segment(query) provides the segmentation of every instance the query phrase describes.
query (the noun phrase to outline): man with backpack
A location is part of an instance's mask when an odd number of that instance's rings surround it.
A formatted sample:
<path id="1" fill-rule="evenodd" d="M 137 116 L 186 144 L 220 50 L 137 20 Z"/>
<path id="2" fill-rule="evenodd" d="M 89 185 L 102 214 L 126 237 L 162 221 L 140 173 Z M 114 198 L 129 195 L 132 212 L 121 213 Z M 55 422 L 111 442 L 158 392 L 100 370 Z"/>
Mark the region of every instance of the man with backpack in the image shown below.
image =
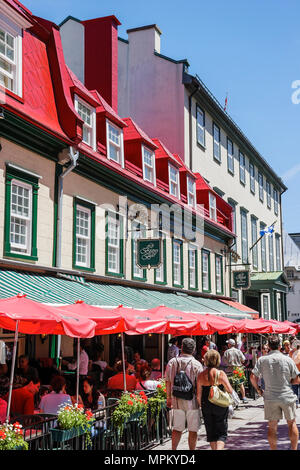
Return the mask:
<path id="1" fill-rule="evenodd" d="M 181 356 L 172 358 L 167 365 L 165 375 L 167 395 L 167 407 L 172 408 L 173 412 L 172 449 L 176 450 L 181 438 L 182 432 L 187 428 L 189 432 L 188 441 L 190 450 L 195 450 L 197 439 L 197 435 L 200 425 L 200 414 L 199 407 L 196 396 L 197 388 L 197 380 L 198 374 L 202 372 L 203 368 L 200 362 L 195 359 L 193 355 L 196 349 L 196 342 L 191 338 L 185 338 L 182 342 Z"/>

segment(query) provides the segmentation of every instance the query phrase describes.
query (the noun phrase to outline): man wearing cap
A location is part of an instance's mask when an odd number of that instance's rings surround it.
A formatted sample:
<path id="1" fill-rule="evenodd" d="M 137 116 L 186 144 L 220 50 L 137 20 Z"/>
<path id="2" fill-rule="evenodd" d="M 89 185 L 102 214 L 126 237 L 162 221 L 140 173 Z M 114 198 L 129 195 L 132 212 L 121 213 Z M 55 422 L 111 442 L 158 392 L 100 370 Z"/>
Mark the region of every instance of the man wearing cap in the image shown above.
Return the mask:
<path id="1" fill-rule="evenodd" d="M 244 363 L 246 359 L 244 355 L 240 349 L 236 348 L 236 344 L 234 339 L 230 339 L 226 341 L 228 348 L 225 352 L 223 358 L 224 362 L 226 366 L 226 373 L 227 373 L 231 374 L 236 367 L 243 367 L 243 363 Z M 245 389 L 243 384 L 244 383 L 240 384 L 240 390 L 243 402 L 246 403 L 248 402 L 245 396 Z"/>

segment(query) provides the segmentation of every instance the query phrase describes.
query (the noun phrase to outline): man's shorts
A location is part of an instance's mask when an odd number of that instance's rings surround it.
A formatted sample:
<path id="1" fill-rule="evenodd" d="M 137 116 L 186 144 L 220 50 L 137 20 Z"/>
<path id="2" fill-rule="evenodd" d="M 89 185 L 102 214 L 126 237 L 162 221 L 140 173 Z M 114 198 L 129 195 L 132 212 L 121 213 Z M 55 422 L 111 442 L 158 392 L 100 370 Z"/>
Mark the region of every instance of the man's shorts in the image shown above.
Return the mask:
<path id="1" fill-rule="evenodd" d="M 296 417 L 296 402 L 288 403 L 279 402 L 275 401 L 271 401 L 265 400 L 264 405 L 265 419 L 269 421 L 278 421 L 283 418 L 283 413 L 286 421 L 294 420 Z"/>
<path id="2" fill-rule="evenodd" d="M 190 432 L 198 432 L 200 425 L 200 410 L 198 409 L 185 410 L 179 409 L 173 409 L 173 430 L 177 431 L 182 432 L 186 429 Z"/>

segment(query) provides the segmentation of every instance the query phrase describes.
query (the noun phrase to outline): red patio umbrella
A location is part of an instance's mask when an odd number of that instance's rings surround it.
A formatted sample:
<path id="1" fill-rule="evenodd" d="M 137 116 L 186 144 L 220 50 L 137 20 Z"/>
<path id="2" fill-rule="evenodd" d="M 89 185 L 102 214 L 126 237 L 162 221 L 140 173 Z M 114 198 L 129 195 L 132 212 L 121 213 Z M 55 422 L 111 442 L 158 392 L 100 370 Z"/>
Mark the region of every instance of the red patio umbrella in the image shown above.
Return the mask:
<path id="1" fill-rule="evenodd" d="M 123 332 L 124 330 L 124 319 L 120 313 L 116 313 L 111 310 L 89 305 L 81 300 L 77 300 L 74 304 L 63 306 L 58 309 L 71 314 L 75 314 L 81 317 L 94 321 L 96 324 L 95 331 L 95 335 L 111 334 Z"/>
<path id="2" fill-rule="evenodd" d="M 234 332 L 237 333 L 249 333 L 266 334 L 274 332 L 272 326 L 266 322 L 259 319 L 254 320 L 252 319 L 242 319 L 234 322 Z"/>
<path id="3" fill-rule="evenodd" d="M 95 323 L 88 319 L 83 318 L 73 313 L 71 314 L 55 308 L 27 299 L 25 294 L 21 294 L 7 299 L 0 299 L 0 327 L 11 330 L 15 332 L 12 362 L 6 420 L 9 421 L 13 381 L 15 365 L 18 334 L 20 332 L 28 334 L 48 334 L 65 335 L 78 338 L 77 378 L 79 379 L 79 338 L 86 337 L 93 337 L 95 332 Z M 78 400 L 78 386 L 77 388 L 77 402 Z"/>
<path id="4" fill-rule="evenodd" d="M 264 322 L 270 325 L 271 325 L 272 329 L 271 333 L 283 334 L 287 334 L 296 335 L 296 334 L 298 330 L 297 326 L 292 326 L 288 323 L 279 321 L 273 319 L 269 320 L 266 320 L 261 318 L 256 321 L 263 322 Z"/>

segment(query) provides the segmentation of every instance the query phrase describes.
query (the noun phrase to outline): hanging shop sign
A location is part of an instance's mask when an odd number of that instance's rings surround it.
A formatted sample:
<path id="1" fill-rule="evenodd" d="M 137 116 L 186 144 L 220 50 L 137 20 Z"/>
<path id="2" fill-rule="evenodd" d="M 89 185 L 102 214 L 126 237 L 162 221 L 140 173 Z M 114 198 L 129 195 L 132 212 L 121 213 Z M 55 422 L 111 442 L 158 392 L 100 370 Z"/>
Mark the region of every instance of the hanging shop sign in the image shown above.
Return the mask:
<path id="1" fill-rule="evenodd" d="M 234 271 L 233 274 L 233 288 L 238 289 L 249 289 L 251 285 L 250 272 L 249 270 L 241 270 L 239 271 Z"/>
<path id="2" fill-rule="evenodd" d="M 154 268 L 159 268 L 161 264 L 161 239 L 137 239 L 137 246 L 136 263 L 139 267 L 144 269 L 147 268 L 149 269 Z"/>

